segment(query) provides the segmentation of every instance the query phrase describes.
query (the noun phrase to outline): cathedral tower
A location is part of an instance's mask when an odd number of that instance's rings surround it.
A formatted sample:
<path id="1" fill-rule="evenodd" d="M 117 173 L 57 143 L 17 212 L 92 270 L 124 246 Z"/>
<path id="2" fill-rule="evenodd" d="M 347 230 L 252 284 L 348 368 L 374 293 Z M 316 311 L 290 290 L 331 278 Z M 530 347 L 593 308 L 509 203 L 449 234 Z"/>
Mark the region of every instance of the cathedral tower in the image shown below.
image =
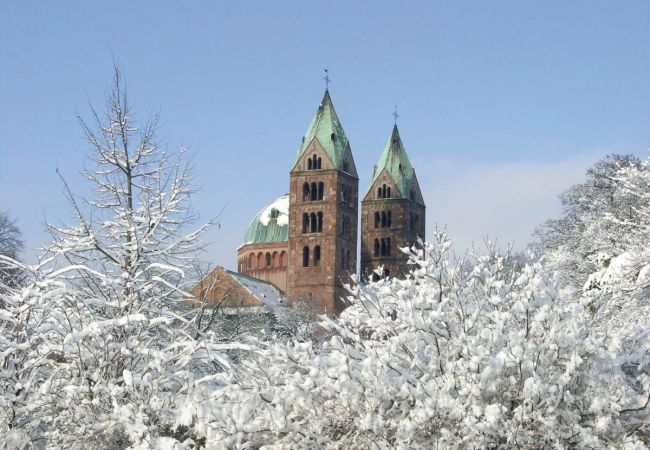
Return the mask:
<path id="1" fill-rule="evenodd" d="M 362 201 L 361 208 L 361 277 L 379 277 L 372 272 L 380 266 L 384 266 L 384 276 L 400 277 L 408 273 L 407 261 L 408 257 L 398 249 L 413 244 L 419 238 L 425 239 L 425 206 L 420 188 L 413 168 L 409 160 L 401 140 L 396 124 L 375 168 L 369 189 Z"/>
<path id="2" fill-rule="evenodd" d="M 333 316 L 346 308 L 342 299 L 347 294 L 342 285 L 350 281 L 350 274 L 356 273 L 357 226 L 358 208 L 358 178 L 349 143 L 332 103 L 328 90 L 326 90 L 322 101 L 304 137 L 295 163 L 290 173 L 289 219 L 288 242 L 289 251 L 287 279 L 287 291 L 290 301 L 305 301 L 315 311 Z"/>

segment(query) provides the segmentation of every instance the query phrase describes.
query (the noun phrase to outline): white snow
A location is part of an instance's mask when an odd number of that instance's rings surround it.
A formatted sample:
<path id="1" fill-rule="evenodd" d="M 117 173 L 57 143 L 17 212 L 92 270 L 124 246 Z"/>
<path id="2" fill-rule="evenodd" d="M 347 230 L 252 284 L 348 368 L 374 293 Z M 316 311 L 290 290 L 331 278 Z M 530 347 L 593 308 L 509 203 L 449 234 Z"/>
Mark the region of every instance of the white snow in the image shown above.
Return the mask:
<path id="1" fill-rule="evenodd" d="M 289 193 L 284 195 L 265 208 L 259 213 L 259 219 L 262 224 L 267 226 L 271 219 L 271 215 L 273 210 L 277 210 L 279 214 L 277 218 L 277 224 L 281 226 L 288 225 L 289 197 Z"/>
<path id="2" fill-rule="evenodd" d="M 275 286 L 265 281 L 257 280 L 235 272 L 228 271 L 229 275 L 257 299 L 266 306 L 270 308 L 286 303 L 284 294 Z"/>

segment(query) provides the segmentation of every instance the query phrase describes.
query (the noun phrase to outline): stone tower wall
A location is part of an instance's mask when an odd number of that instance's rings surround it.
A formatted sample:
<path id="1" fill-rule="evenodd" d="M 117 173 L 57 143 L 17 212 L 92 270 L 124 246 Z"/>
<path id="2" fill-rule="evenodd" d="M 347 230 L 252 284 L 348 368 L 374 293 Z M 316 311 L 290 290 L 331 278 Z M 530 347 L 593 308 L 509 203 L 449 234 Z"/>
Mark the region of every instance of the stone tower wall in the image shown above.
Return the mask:
<path id="1" fill-rule="evenodd" d="M 408 257 L 399 248 L 416 243 L 418 238 L 425 239 L 425 207 L 408 199 L 400 198 L 389 198 L 383 199 L 373 198 L 373 192 L 363 201 L 361 207 L 361 276 L 367 279 L 372 279 L 373 270 L 383 265 L 390 277 L 402 277 L 410 271 L 407 265 Z M 382 238 L 386 244 L 390 238 L 389 254 L 382 254 L 381 242 Z M 390 225 L 382 220 L 382 213 L 387 216 L 390 211 Z M 375 251 L 375 239 L 380 243 L 378 255 Z M 379 213 L 379 224 L 375 227 L 375 213 Z"/>
<path id="2" fill-rule="evenodd" d="M 354 177 L 331 167 L 320 170 L 305 170 L 299 161 L 290 177 L 289 230 L 289 261 L 287 275 L 287 288 L 290 301 L 304 301 L 317 312 L 333 316 L 343 310 L 345 306 L 340 297 L 346 294 L 341 285 L 350 281 L 349 273 L 356 273 L 357 224 L 358 210 L 358 180 Z M 324 187 L 323 198 L 319 200 L 304 199 L 304 184 L 323 183 Z M 311 221 L 306 232 L 303 232 L 303 216 L 306 212 L 307 215 L 322 213 L 322 229 L 311 232 Z M 308 265 L 304 266 L 303 247 L 309 247 L 309 256 Z M 320 262 L 315 261 L 316 246 L 320 246 Z M 350 251 L 347 258 L 345 251 Z"/>

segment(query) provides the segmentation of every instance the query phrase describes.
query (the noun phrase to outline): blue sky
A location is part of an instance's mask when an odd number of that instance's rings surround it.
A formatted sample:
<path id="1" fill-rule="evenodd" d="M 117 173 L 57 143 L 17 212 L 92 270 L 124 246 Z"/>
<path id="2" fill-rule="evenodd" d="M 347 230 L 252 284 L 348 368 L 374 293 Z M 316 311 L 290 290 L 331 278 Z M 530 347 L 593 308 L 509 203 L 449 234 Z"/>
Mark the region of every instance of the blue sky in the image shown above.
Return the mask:
<path id="1" fill-rule="evenodd" d="M 210 231 L 207 260 L 234 268 L 236 251 L 249 220 L 264 206 L 288 190 L 288 174 L 304 133 L 323 94 L 322 68 L 330 68 L 332 99 L 351 143 L 360 178 L 360 190 L 365 192 L 371 171 L 391 131 L 393 106 L 399 106 L 401 135 L 421 183 L 428 208 L 428 232 L 435 224 L 446 225 L 461 247 L 479 241 L 486 235 L 524 246 L 536 224 L 559 213 L 558 193 L 581 179 L 585 169 L 599 157 L 609 152 L 631 152 L 645 158 L 650 137 L 650 3 L 646 1 L 613 1 L 339 2 L 179 2 L 175 1 L 149 2 L 10 2 L 0 3 L 0 207 L 16 218 L 26 237 L 25 260 L 34 261 L 37 247 L 47 242 L 42 222 L 72 222 L 55 169 L 59 169 L 80 194 L 86 189 L 79 174 L 88 151 L 75 115 L 88 116 L 88 101 L 101 107 L 115 57 L 125 74 L 131 100 L 139 119 L 160 110 L 165 141 L 170 149 L 184 143 L 193 151 L 200 191 L 192 202 L 203 221 L 220 212 L 221 228 Z"/>

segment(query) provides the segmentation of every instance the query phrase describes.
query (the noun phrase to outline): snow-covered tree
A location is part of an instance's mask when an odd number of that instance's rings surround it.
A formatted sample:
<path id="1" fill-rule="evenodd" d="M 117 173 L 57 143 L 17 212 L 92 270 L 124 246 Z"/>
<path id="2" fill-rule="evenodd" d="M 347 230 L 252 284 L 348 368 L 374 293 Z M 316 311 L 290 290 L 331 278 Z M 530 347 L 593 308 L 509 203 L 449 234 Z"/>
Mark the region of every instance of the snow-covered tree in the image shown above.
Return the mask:
<path id="1" fill-rule="evenodd" d="M 537 229 L 537 240 L 533 247 L 536 253 L 544 255 L 546 265 L 554 270 L 563 283 L 580 289 L 590 275 L 601 267 L 602 261 L 608 255 L 618 254 L 626 243 L 627 236 L 622 227 L 613 222 L 604 220 L 612 214 L 633 221 L 637 219 L 634 212 L 636 199 L 620 195 L 620 184 L 617 178 L 620 169 L 639 169 L 643 166 L 636 156 L 612 154 L 600 160 L 587 170 L 585 181 L 570 188 L 560 195 L 560 199 L 564 210 L 562 216 L 558 219 L 549 220 Z"/>
<path id="2" fill-rule="evenodd" d="M 309 342 L 270 345 L 247 363 L 248 370 L 256 375 L 225 387 L 217 393 L 217 407 L 201 417 L 210 427 L 208 442 L 219 442 L 228 447 L 323 448 L 646 448 L 641 439 L 648 430 L 648 413 L 644 406 L 650 387 L 650 379 L 640 374 L 633 385 L 623 366 L 642 367 L 648 363 L 649 335 L 637 334 L 638 352 L 625 354 L 618 340 L 591 331 L 589 313 L 579 303 L 566 301 L 537 262 L 517 269 L 492 247 L 486 254 L 458 259 L 449 255 L 451 243 L 442 231 L 422 250 L 412 250 L 412 262 L 419 266 L 407 280 L 390 279 L 353 288 L 350 300 L 353 304 L 337 319 L 324 323 L 335 334 L 320 345 Z"/>
<path id="3" fill-rule="evenodd" d="M 594 220 L 595 225 L 608 231 L 608 237 L 619 244 L 614 248 L 600 252 L 598 259 L 599 267 L 593 271 L 584 284 L 585 297 L 589 299 L 589 305 L 594 313 L 596 326 L 605 332 L 617 334 L 631 348 L 637 347 L 636 336 L 640 330 L 647 330 L 650 319 L 650 250 L 648 246 L 650 239 L 650 159 L 646 159 L 643 163 L 621 167 L 611 178 L 616 187 L 612 195 L 615 202 L 628 206 L 611 210 Z M 646 368 L 646 372 L 650 375 L 650 368 Z"/>
<path id="4" fill-rule="evenodd" d="M 540 229 L 537 249 L 543 257 L 545 265 L 557 280 L 565 287 L 584 292 L 584 297 L 574 296 L 574 300 L 580 299 L 593 315 L 593 326 L 602 332 L 616 335 L 631 349 L 635 348 L 638 330 L 646 328 L 650 318 L 650 256 L 647 244 L 650 240 L 650 160 L 642 161 L 632 155 L 612 155 L 595 164 L 587 173 L 587 181 L 573 187 L 561 196 L 566 211 L 562 218 L 548 222 Z"/>
<path id="5" fill-rule="evenodd" d="M 147 448 L 163 441 L 197 439 L 197 434 L 182 434 L 191 425 L 186 418 L 203 383 L 202 376 L 210 372 L 212 381 L 229 363 L 219 350 L 223 347 L 210 333 L 202 333 L 199 340 L 192 322 L 176 313 L 176 304 L 189 296 L 184 275 L 200 244 L 198 238 L 204 227 L 188 233 L 187 227 L 192 218 L 189 206 L 191 172 L 182 150 L 169 155 L 156 143 L 157 115 L 140 127 L 133 119 L 120 71 L 116 69 L 112 87 L 108 94 L 105 114 L 92 110 L 93 124 L 80 120 L 91 150 L 92 167 L 83 173 L 95 191 L 91 199 L 78 199 L 65 184 L 67 196 L 78 223 L 72 226 L 49 227 L 53 238 L 24 288 L 6 293 L 0 324 L 3 385 L 14 385 L 4 402 L 14 406 L 0 432 L 4 437 L 9 428 L 16 435 L 64 448 Z"/>
<path id="6" fill-rule="evenodd" d="M 0 255 L 12 259 L 17 259 L 20 252 L 24 245 L 21 232 L 16 223 L 9 215 L 8 213 L 0 211 Z M 13 265 L 0 262 L 0 284 L 5 285 L 14 286 L 20 283 L 20 280 L 17 278 L 20 273 Z"/>

